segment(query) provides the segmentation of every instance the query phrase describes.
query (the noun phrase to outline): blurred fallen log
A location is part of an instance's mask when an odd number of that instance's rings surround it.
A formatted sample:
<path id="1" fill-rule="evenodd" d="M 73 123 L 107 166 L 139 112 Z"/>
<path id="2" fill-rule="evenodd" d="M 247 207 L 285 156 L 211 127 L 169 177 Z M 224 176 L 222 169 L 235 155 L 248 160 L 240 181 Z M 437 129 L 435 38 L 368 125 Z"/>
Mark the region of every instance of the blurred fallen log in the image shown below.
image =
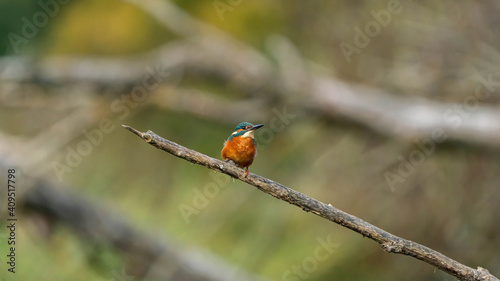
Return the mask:
<path id="1" fill-rule="evenodd" d="M 86 82 L 108 87 L 119 85 L 133 85 L 140 82 L 149 71 L 172 73 L 183 72 L 208 77 L 215 77 L 241 91 L 247 93 L 257 92 L 264 99 L 280 98 L 285 103 L 335 119 L 343 118 L 367 127 L 376 132 L 412 142 L 416 139 L 432 138 L 433 131 L 440 129 L 447 139 L 473 144 L 500 148 L 500 112 L 493 107 L 481 104 L 481 98 L 487 95 L 496 82 L 485 82 L 484 88 L 478 90 L 480 94 L 472 93 L 461 103 L 450 104 L 428 100 L 396 96 L 372 87 L 350 84 L 339 80 L 332 76 L 307 70 L 298 73 L 307 73 L 307 77 L 303 77 L 298 81 L 297 75 L 291 75 L 282 68 L 271 67 L 272 63 L 253 59 L 255 52 L 249 56 L 243 53 L 241 49 L 235 50 L 230 49 L 225 52 L 216 52 L 213 47 L 178 41 L 164 46 L 145 55 L 134 58 L 110 59 L 76 58 L 48 58 L 38 62 L 12 57 L 0 59 L 0 82 L 35 83 L 55 85 Z M 260 101 L 257 105 L 248 104 L 248 113 L 263 110 Z M 221 110 L 208 110 L 204 117 L 219 120 L 216 113 Z M 159 88 L 158 93 L 164 98 L 174 94 L 172 90 L 164 92 Z M 206 100 L 210 102 L 214 98 L 207 94 Z M 189 95 L 185 90 L 181 95 Z"/>
<path id="2" fill-rule="evenodd" d="M 132 279 L 151 280 L 218 281 L 231 281 L 235 280 L 250 281 L 264 281 L 261 277 L 254 276 L 208 253 L 180 247 L 164 238 L 155 237 L 147 234 L 143 230 L 135 229 L 123 220 L 120 216 L 89 200 L 60 188 L 52 187 L 48 182 L 38 181 L 23 197 L 24 207 L 28 212 L 36 212 L 37 216 L 45 216 L 52 222 L 61 224 L 72 229 L 76 234 L 84 240 L 87 246 L 111 248 L 123 253 L 126 261 L 125 270 L 122 274 Z"/>

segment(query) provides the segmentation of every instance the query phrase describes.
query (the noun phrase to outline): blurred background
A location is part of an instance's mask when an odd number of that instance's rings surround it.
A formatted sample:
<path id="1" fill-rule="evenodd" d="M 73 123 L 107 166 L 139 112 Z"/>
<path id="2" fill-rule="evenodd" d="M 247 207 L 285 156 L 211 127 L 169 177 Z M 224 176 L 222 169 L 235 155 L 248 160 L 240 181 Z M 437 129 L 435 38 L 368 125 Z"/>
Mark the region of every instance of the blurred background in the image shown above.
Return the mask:
<path id="1" fill-rule="evenodd" d="M 378 244 L 351 231 L 268 196 L 246 184 L 156 150 L 120 127 L 123 123 L 144 131 L 150 130 L 170 140 L 219 159 L 222 144 L 240 121 L 266 124 L 256 135 L 259 154 L 250 170 L 363 219 L 394 234 L 428 246 L 470 267 L 481 266 L 500 277 L 500 191 L 500 56 L 499 1 L 253 1 L 75 0 L 1 1 L 0 5 L 0 164 L 2 171 L 0 255 L 2 280 L 455 280 L 449 275 L 413 258 L 383 253 Z M 16 169 L 16 274 L 7 272 L 7 170 Z"/>

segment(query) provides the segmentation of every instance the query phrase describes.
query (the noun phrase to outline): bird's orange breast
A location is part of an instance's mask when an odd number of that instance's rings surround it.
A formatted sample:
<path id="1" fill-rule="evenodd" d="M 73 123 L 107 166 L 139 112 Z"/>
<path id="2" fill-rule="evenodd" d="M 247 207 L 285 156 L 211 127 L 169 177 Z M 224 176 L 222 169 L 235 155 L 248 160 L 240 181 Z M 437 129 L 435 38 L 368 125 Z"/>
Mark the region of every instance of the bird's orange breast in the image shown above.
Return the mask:
<path id="1" fill-rule="evenodd" d="M 251 165 L 257 153 L 253 138 L 241 137 L 234 137 L 230 140 L 227 140 L 224 144 L 224 146 L 221 152 L 222 159 L 230 159 L 234 161 L 240 168 L 245 168 Z"/>

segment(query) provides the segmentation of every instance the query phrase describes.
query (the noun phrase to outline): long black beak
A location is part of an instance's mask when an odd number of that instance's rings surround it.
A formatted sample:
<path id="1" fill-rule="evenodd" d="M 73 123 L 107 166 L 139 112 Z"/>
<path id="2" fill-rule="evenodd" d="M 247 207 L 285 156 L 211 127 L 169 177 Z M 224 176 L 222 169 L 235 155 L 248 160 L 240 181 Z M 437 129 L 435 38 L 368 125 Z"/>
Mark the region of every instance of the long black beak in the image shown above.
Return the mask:
<path id="1" fill-rule="evenodd" d="M 264 126 L 264 124 L 257 124 L 259 125 L 254 125 L 254 126 L 248 129 L 250 131 L 258 129 Z"/>

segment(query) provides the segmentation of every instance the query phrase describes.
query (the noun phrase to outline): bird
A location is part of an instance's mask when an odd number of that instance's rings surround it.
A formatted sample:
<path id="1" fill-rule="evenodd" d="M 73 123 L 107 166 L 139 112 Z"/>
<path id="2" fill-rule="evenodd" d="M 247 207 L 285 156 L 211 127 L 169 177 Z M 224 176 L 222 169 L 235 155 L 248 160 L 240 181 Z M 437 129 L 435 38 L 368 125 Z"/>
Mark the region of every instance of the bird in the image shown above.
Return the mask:
<path id="1" fill-rule="evenodd" d="M 226 162 L 231 160 L 239 167 L 245 169 L 245 177 L 249 175 L 248 167 L 253 163 L 254 159 L 257 154 L 256 144 L 257 144 L 254 138 L 254 131 L 264 126 L 263 124 L 254 125 L 254 124 L 247 122 L 242 122 L 236 126 L 234 131 L 228 138 L 224 143 L 223 148 L 221 152 L 222 160 L 223 158 Z"/>

